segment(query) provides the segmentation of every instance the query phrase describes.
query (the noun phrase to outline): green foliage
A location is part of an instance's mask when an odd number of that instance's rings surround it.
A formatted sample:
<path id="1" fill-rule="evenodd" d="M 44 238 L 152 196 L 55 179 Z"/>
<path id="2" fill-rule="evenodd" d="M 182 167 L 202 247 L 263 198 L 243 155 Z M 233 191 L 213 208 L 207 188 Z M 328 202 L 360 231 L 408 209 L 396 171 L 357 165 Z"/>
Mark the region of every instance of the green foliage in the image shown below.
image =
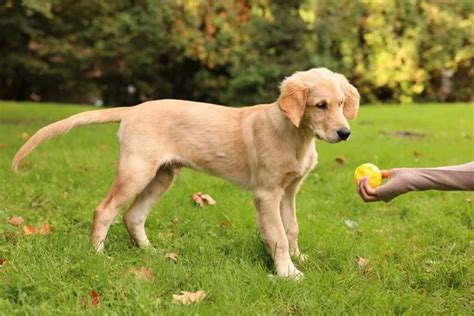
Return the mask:
<path id="1" fill-rule="evenodd" d="M 111 315 L 270 315 L 337 315 L 341 314 L 374 315 L 398 314 L 425 315 L 470 315 L 472 308 L 472 232 L 474 220 L 472 205 L 473 194 L 464 192 L 421 192 L 404 195 L 389 203 L 363 203 L 356 192 L 352 174 L 358 164 L 369 161 L 383 168 L 406 166 L 420 167 L 463 163 L 474 160 L 474 125 L 466 113 L 473 110 L 469 105 L 366 106 L 362 108 L 358 119 L 352 123 L 353 134 L 349 142 L 330 144 L 318 141 L 319 165 L 308 175 L 297 198 L 301 250 L 309 256 L 309 261 L 297 264 L 306 275 L 300 283 L 269 277 L 273 273 L 269 257 L 259 239 L 251 195 L 220 179 L 184 169 L 171 189 L 154 208 L 146 223 L 147 232 L 154 249 L 145 250 L 132 247 L 120 216 L 110 227 L 104 255 L 96 255 L 88 242 L 94 208 L 106 194 L 113 180 L 118 150 L 116 134 L 117 124 L 89 126 L 73 130 L 38 147 L 25 161 L 18 175 L 12 175 L 9 169 L 12 157 L 23 141 L 19 136 L 24 132 L 32 133 L 47 123 L 88 109 L 84 107 L 4 103 L 0 105 L 0 215 L 0 259 L 8 260 L 0 269 L 0 310 L 2 315 L 77 315 L 88 314 Z M 38 225 L 47 219 L 55 229 L 51 235 L 23 236 L 21 228 L 6 223 L 12 215 L 21 215 L 27 224 Z M 210 294 L 201 304 L 183 306 L 172 303 L 172 296 L 182 290 L 195 291 L 200 289 Z M 191 195 L 198 191 L 209 193 L 218 203 L 201 209 L 193 205 Z M 157 276 L 149 282 L 138 278 L 129 270 L 140 267 L 152 269 Z M 426 136 L 416 138 L 393 137 L 391 132 L 410 129 Z M 371 262 L 367 270 L 360 269 L 355 262 L 358 255 Z M 91 303 L 91 289 L 100 293 L 100 303 L 94 308 Z M 164 258 L 166 252 L 178 253 L 178 261 L 174 263 Z M 346 226 L 345 220 L 357 221 L 358 226 L 355 230 Z M 335 157 L 344 156 L 347 161 L 344 165 L 336 164 Z"/>
<path id="2" fill-rule="evenodd" d="M 410 102 L 414 99 L 442 100 L 447 99 L 469 100 L 472 96 L 472 80 L 474 73 L 471 63 L 474 57 L 472 31 L 472 23 L 474 19 L 472 8 L 468 1 L 437 1 L 427 0 L 405 1 L 386 0 L 382 1 L 323 1 L 318 1 L 314 26 L 318 43 L 317 56 L 321 55 L 323 63 L 340 70 L 356 80 L 357 85 L 365 97 L 371 99 L 391 99 L 404 102 Z M 448 82 L 443 85 L 443 75 Z M 450 83 L 455 86 L 449 88 Z"/>
<path id="3" fill-rule="evenodd" d="M 0 98 L 67 101 L 90 103 L 99 98 L 112 105 L 134 104 L 144 100 L 162 98 L 181 98 L 235 105 L 255 104 L 274 101 L 278 94 L 278 82 L 295 71 L 322 66 L 344 73 L 356 84 L 365 100 L 390 100 L 408 102 L 415 100 L 468 100 L 472 97 L 473 59 L 472 25 L 474 17 L 470 1 L 422 0 L 351 1 L 309 0 L 273 1 L 261 0 L 191 1 L 125 0 L 118 1 L 28 0 L 17 1 L 8 0 L 0 3 Z"/>

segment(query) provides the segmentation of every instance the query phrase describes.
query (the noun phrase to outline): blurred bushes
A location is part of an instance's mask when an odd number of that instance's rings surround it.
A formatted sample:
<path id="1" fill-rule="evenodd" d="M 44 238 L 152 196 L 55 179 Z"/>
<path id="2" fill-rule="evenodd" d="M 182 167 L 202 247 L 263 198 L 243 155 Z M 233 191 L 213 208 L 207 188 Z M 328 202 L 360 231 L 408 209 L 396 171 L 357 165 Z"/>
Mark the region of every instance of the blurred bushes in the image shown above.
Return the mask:
<path id="1" fill-rule="evenodd" d="M 0 4 L 0 99 L 29 99 L 91 103 L 97 100 L 114 105 L 134 104 L 147 99 L 172 98 L 191 99 L 233 105 L 242 105 L 275 101 L 278 94 L 277 83 L 294 71 L 323 66 L 345 74 L 359 89 L 365 101 L 446 101 L 471 100 L 473 75 L 472 23 L 474 19 L 471 2 L 460 0 L 337 0 L 231 0 L 221 1 L 121 0 L 113 1 L 91 0 L 2 0 Z"/>

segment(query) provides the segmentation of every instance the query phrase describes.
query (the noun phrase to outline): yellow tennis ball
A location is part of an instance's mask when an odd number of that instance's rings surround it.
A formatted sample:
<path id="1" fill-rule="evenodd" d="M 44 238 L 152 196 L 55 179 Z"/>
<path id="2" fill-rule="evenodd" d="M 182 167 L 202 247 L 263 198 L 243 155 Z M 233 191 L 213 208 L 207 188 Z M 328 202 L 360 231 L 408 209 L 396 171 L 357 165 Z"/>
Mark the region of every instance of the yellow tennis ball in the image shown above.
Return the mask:
<path id="1" fill-rule="evenodd" d="M 369 163 L 365 163 L 363 164 L 358 166 L 355 171 L 354 174 L 354 180 L 356 184 L 364 177 L 368 177 L 370 186 L 374 188 L 380 185 L 381 184 L 382 176 L 381 172 L 377 166 L 373 164 Z"/>

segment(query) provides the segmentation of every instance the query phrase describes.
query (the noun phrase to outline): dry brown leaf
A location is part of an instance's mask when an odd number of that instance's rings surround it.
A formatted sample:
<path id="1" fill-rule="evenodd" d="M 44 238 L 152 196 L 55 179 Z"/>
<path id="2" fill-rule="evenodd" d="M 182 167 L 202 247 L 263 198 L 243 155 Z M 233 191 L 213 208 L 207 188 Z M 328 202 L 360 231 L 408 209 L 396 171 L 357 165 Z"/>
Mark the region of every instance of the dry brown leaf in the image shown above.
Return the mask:
<path id="1" fill-rule="evenodd" d="M 340 156 L 335 158 L 335 162 L 341 165 L 342 165 L 346 164 L 347 160 L 347 158 L 343 156 Z"/>
<path id="2" fill-rule="evenodd" d="M 141 268 L 134 268 L 130 269 L 130 272 L 134 273 L 136 276 L 146 281 L 151 281 L 155 278 L 155 274 L 152 269 L 147 268 L 143 267 L 139 267 Z"/>
<path id="3" fill-rule="evenodd" d="M 30 136 L 29 133 L 28 133 L 25 131 L 23 131 L 20 135 L 20 139 L 23 139 L 21 140 L 26 141 L 28 139 L 29 139 Z"/>
<path id="4" fill-rule="evenodd" d="M 174 217 L 170 222 L 171 223 L 167 226 L 170 228 L 176 228 L 177 224 L 179 223 L 179 219 L 178 217 Z"/>
<path id="5" fill-rule="evenodd" d="M 84 172 L 88 172 L 89 170 L 89 168 L 88 167 L 84 165 L 80 165 L 79 168 L 80 170 Z"/>
<path id="6" fill-rule="evenodd" d="M 359 268 L 364 269 L 366 268 L 369 263 L 369 260 L 366 259 L 360 256 L 357 256 L 356 259 L 356 263 L 358 264 Z"/>
<path id="7" fill-rule="evenodd" d="M 18 226 L 22 224 L 24 221 L 24 219 L 20 216 L 15 216 L 11 217 L 8 221 L 8 223 L 14 226 Z"/>
<path id="8" fill-rule="evenodd" d="M 39 229 L 39 234 L 43 235 L 47 235 L 51 233 L 53 230 L 53 229 L 49 223 L 48 221 L 44 221 L 41 225 Z"/>
<path id="9" fill-rule="evenodd" d="M 171 253 L 166 253 L 165 256 L 165 258 L 170 260 L 174 262 L 177 262 L 178 255 L 176 253 L 170 252 Z"/>
<path id="10" fill-rule="evenodd" d="M 0 259 L 0 267 L 4 266 L 7 262 L 7 259 Z"/>
<path id="11" fill-rule="evenodd" d="M 356 258 L 356 262 L 362 274 L 364 274 L 364 275 L 369 273 L 372 271 L 372 267 L 370 261 L 360 256 L 357 256 Z"/>
<path id="12" fill-rule="evenodd" d="M 225 228 L 231 226 L 233 226 L 233 222 L 230 220 L 225 220 L 221 222 L 220 221 L 219 227 L 221 228 Z"/>
<path id="13" fill-rule="evenodd" d="M 215 205 L 216 203 L 216 202 L 210 195 L 206 194 L 202 194 L 201 192 L 196 192 L 198 193 L 193 194 L 192 198 L 200 207 L 204 207 L 206 205 Z"/>
<path id="14" fill-rule="evenodd" d="M 23 226 L 23 229 L 24 235 L 30 235 L 37 234 L 37 230 L 35 226 L 27 224 Z"/>
<path id="15" fill-rule="evenodd" d="M 180 303 L 184 305 L 188 305 L 190 304 L 197 303 L 203 300 L 207 295 L 203 290 L 199 290 L 196 292 L 181 291 L 181 294 L 173 294 L 173 300 Z"/>

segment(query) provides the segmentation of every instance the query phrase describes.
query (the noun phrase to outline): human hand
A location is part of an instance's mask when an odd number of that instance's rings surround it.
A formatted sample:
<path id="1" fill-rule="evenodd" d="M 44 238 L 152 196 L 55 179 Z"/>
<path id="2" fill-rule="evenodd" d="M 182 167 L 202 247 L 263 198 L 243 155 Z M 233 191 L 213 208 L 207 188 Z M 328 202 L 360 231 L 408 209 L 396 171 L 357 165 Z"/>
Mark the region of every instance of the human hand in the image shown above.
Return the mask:
<path id="1" fill-rule="evenodd" d="M 370 186 L 370 182 L 368 177 L 364 177 L 358 181 L 358 193 L 365 202 L 373 202 L 380 201 L 381 199 L 378 195 L 376 189 Z M 382 178 L 389 178 L 391 174 L 389 170 L 381 170 Z"/>

